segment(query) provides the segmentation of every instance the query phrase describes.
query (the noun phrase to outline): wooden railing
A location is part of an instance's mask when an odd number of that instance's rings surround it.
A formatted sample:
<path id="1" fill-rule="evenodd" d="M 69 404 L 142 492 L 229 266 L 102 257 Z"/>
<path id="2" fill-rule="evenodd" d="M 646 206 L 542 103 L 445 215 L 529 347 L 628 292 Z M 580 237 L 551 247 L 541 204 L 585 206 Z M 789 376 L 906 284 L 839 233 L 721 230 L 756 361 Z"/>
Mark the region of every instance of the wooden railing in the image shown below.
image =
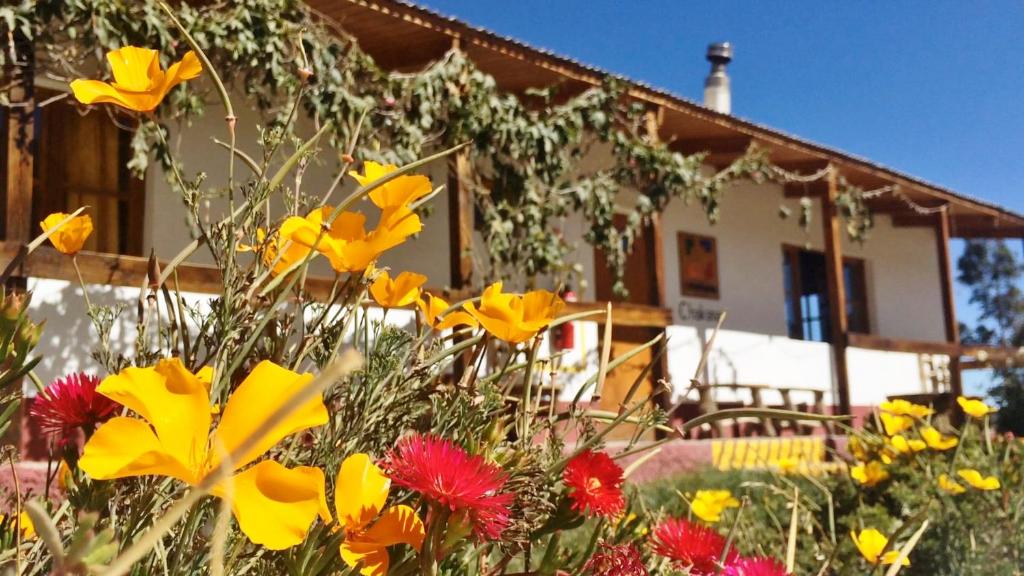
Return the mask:
<path id="1" fill-rule="evenodd" d="M 93 284 L 139 287 L 146 285 L 150 266 L 148 258 L 81 251 L 77 257 L 84 281 Z M 21 276 L 63 280 L 78 283 L 70 258 L 48 246 L 42 246 L 27 257 L 15 274 Z M 663 308 L 625 303 L 612 303 L 612 320 L 615 325 L 663 328 L 672 324 L 671 310 Z M 208 294 L 219 293 L 223 288 L 220 271 L 214 266 L 188 263 L 176 267 L 177 288 L 181 291 Z M 329 296 L 333 282 L 333 278 L 319 277 L 308 277 L 304 288 L 315 298 L 325 299 Z M 562 315 L 568 315 L 586 311 L 605 311 L 606 301 L 567 302 Z M 3 242 L 0 246 L 0 269 L 5 268 L 22 247 L 19 243 Z M 454 302 L 472 296 L 468 291 L 455 291 L 438 288 L 427 288 L 428 292 L 442 295 Z M 606 314 L 600 313 L 588 318 L 590 322 L 604 323 Z M 167 262 L 159 259 L 156 266 L 164 266 Z M 172 282 L 168 288 L 176 287 Z"/>
<path id="2" fill-rule="evenodd" d="M 849 346 L 866 349 L 885 351 L 924 354 L 946 355 L 955 358 L 969 358 L 965 361 L 971 367 L 977 367 L 978 362 L 1002 362 L 1013 359 L 1024 360 L 1024 349 L 993 346 L 890 338 L 858 333 L 849 333 L 847 342 Z"/>

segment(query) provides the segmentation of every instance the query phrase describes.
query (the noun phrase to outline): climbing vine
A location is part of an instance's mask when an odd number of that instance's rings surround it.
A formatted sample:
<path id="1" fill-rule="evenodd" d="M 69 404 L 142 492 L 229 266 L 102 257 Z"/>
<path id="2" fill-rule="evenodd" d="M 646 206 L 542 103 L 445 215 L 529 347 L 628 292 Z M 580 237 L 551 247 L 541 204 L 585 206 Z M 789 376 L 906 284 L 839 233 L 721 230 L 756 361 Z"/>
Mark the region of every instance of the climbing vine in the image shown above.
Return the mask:
<path id="1" fill-rule="evenodd" d="M 559 99 L 559 85 L 518 97 L 498 90 L 492 77 L 476 68 L 464 54 L 455 50 L 415 74 L 395 74 L 382 70 L 339 28 L 296 0 L 246 0 L 177 6 L 180 18 L 232 85 L 242 89 L 281 127 L 289 111 L 283 107 L 302 89 L 304 112 L 317 123 L 333 122 L 330 145 L 341 152 L 358 132 L 357 158 L 404 163 L 435 149 L 470 141 L 471 185 L 486 249 L 485 277 L 525 276 L 530 284 L 540 275 L 565 280 L 575 271 L 567 258 L 575 246 L 557 231 L 575 214 L 586 223 L 585 241 L 604 253 L 621 293 L 626 258 L 642 225 L 674 200 L 700 205 L 711 222 L 718 221 L 721 195 L 730 183 L 745 179 L 779 179 L 762 154 L 753 149 L 724 170 L 708 175 L 702 169 L 703 154 L 681 155 L 645 133 L 644 108 L 624 97 L 620 84 L 613 79 L 582 93 Z M 18 66 L 26 60 L 25 46 L 33 46 L 38 74 L 63 82 L 100 67 L 106 51 L 130 43 L 159 49 L 167 60 L 185 50 L 155 1 L 127 2 L 116 0 L 22 0 L 20 4 L 0 8 L 0 32 L 12 41 L 0 55 L 0 64 Z M 151 156 L 170 162 L 162 137 L 150 122 L 135 137 L 132 167 L 142 171 Z M 203 112 L 203 94 L 194 90 L 176 90 L 160 113 L 165 125 Z M 856 190 L 848 189 L 839 197 L 850 235 L 859 238 L 870 228 L 870 218 Z M 612 159 L 596 169 L 584 170 L 585 160 L 596 153 Z M 615 226 L 616 213 L 625 214 L 625 226 Z M 271 128 L 266 134 L 285 140 Z M 2 99 L 13 85 L 3 85 Z M 810 222 L 808 210 L 800 222 Z"/>

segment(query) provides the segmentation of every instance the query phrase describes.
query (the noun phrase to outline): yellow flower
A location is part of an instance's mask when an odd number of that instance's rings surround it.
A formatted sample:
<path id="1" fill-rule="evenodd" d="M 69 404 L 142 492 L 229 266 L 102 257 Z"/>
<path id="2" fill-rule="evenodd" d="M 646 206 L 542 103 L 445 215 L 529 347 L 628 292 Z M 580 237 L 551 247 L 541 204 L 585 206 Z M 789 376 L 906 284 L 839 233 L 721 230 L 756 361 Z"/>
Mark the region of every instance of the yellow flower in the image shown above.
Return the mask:
<path id="1" fill-rule="evenodd" d="M 18 524 L 16 528 L 20 530 L 22 539 L 36 538 L 36 532 L 32 521 L 28 514 L 24 511 L 21 511 L 16 520 L 12 522 L 11 528 L 15 528 L 14 523 Z M 6 519 L 6 515 L 0 512 L 0 524 Z"/>
<path id="2" fill-rule="evenodd" d="M 375 205 L 383 210 L 391 208 L 405 207 L 432 192 L 431 182 L 427 177 L 419 175 L 402 175 L 370 191 L 369 196 L 371 200 Z M 396 165 L 382 165 L 370 160 L 363 162 L 364 176 L 352 170 L 348 173 L 358 181 L 361 186 L 365 186 L 397 170 Z"/>
<path id="3" fill-rule="evenodd" d="M 220 467 L 224 457 L 241 447 L 263 422 L 312 380 L 312 375 L 292 372 L 266 360 L 258 364 L 231 395 L 211 439 L 210 397 L 202 382 L 177 359 L 169 359 L 147 368 L 128 368 L 104 379 L 96 390 L 130 409 L 140 417 L 116 416 L 99 427 L 84 447 L 79 467 L 94 479 L 105 480 L 148 475 L 169 476 L 194 486 Z M 285 549 L 302 541 L 316 516 L 329 517 L 324 494 L 324 477 L 321 469 L 309 467 L 288 468 L 270 459 L 248 467 L 286 436 L 326 423 L 329 416 L 319 395 L 304 404 L 266 434 L 250 449 L 227 464 L 237 474 L 215 485 L 210 493 L 219 498 L 231 489 L 233 512 L 241 530 L 254 542 L 272 549 Z"/>
<path id="4" fill-rule="evenodd" d="M 918 439 L 908 439 L 902 435 L 898 434 L 888 440 L 889 445 L 897 452 L 900 454 L 908 454 L 912 452 L 919 452 L 925 450 L 927 446 L 926 442 Z"/>
<path id="5" fill-rule="evenodd" d="M 898 434 L 912 427 L 914 423 L 913 417 L 902 415 L 893 415 L 887 412 L 883 412 L 879 415 L 883 425 L 884 431 L 886 435 L 891 436 Z"/>
<path id="6" fill-rule="evenodd" d="M 345 539 L 340 548 L 341 557 L 352 569 L 361 564 L 360 574 L 367 576 L 382 576 L 387 574 L 389 566 L 388 546 L 405 543 L 419 551 L 425 536 L 424 525 L 413 509 L 405 505 L 392 506 L 381 512 L 389 494 L 391 481 L 370 459 L 368 455 L 360 453 L 347 457 L 339 469 L 335 490 L 335 506 L 339 524 L 345 533 Z"/>
<path id="7" fill-rule="evenodd" d="M 947 474 L 941 474 L 938 478 L 938 486 L 943 490 L 951 494 L 961 494 L 967 490 L 960 484 L 949 478 Z"/>
<path id="8" fill-rule="evenodd" d="M 979 471 L 972 469 L 960 469 L 957 473 L 963 480 L 973 487 L 979 490 L 989 491 L 999 489 L 1001 485 L 1000 481 L 994 476 L 983 477 Z"/>
<path id="9" fill-rule="evenodd" d="M 880 563 L 885 564 L 893 564 L 899 556 L 899 552 L 895 550 L 890 550 L 882 554 L 888 543 L 888 538 L 874 528 L 868 528 L 861 531 L 859 535 L 851 530 L 851 536 L 856 546 L 864 558 L 871 564 L 876 565 Z M 905 566 L 910 565 L 909 558 L 904 558 L 901 564 Z"/>
<path id="10" fill-rule="evenodd" d="M 864 442 L 860 437 L 855 436 L 851 436 L 848 441 L 848 449 L 855 458 L 860 461 L 866 461 L 870 459 Z"/>
<path id="11" fill-rule="evenodd" d="M 264 229 L 258 228 L 256 232 L 256 246 L 240 244 L 236 249 L 240 252 L 246 252 L 258 249 L 262 251 L 262 260 L 267 267 L 272 266 L 272 271 L 275 276 L 284 272 L 294 264 L 303 260 L 310 253 L 310 248 L 295 241 L 291 241 L 290 237 L 285 235 L 286 227 L 282 226 L 281 230 L 269 237 Z"/>
<path id="12" fill-rule="evenodd" d="M 178 62 L 170 66 L 166 72 L 160 68 L 159 53 L 155 50 L 131 46 L 127 46 L 108 52 L 107 56 L 115 81 L 111 83 L 94 80 L 79 79 L 72 82 L 70 86 L 76 98 L 84 104 L 109 103 L 138 112 L 149 112 L 154 110 L 170 90 L 182 82 L 197 77 L 203 70 L 196 53 L 190 51 Z"/>
<path id="13" fill-rule="evenodd" d="M 421 287 L 427 280 L 427 276 L 409 272 L 401 272 L 393 281 L 386 271 L 378 276 L 369 289 L 372 296 L 379 305 L 385 308 L 397 308 L 412 305 L 420 299 Z"/>
<path id="14" fill-rule="evenodd" d="M 53 233 L 49 238 L 50 241 L 57 250 L 65 254 L 72 255 L 77 254 L 93 231 L 93 224 L 90 215 L 80 215 L 70 220 Z M 49 231 L 70 215 L 63 213 L 54 213 L 47 216 L 40 224 L 41 229 L 45 232 Z"/>
<path id="15" fill-rule="evenodd" d="M 479 325 L 475 318 L 466 312 L 460 310 L 449 312 L 450 304 L 439 296 L 428 294 L 429 300 L 419 299 L 417 305 L 424 315 L 427 324 L 439 331 L 463 325 L 476 329 Z"/>
<path id="16" fill-rule="evenodd" d="M 921 437 L 925 442 L 929 448 L 942 451 L 948 450 L 958 445 L 958 438 L 950 436 L 943 436 L 938 430 L 931 426 L 927 426 L 920 430 Z"/>
<path id="17" fill-rule="evenodd" d="M 295 216 L 285 220 L 281 227 L 281 236 L 306 248 L 316 247 L 318 251 L 326 256 L 336 272 L 360 272 L 372 265 L 382 253 L 403 243 L 408 237 L 421 231 L 422 224 L 418 216 L 405 206 L 384 208 L 378 226 L 368 233 L 365 228 L 366 216 L 362 213 L 345 211 L 338 215 L 317 242 L 319 236 L 333 213 L 333 207 L 322 207 L 311 212 L 304 218 Z"/>
<path id="18" fill-rule="evenodd" d="M 721 513 L 728 508 L 736 508 L 740 506 L 740 502 L 727 490 L 698 490 L 695 495 L 691 505 L 691 511 L 702 520 L 706 522 L 713 523 L 718 522 L 721 517 Z"/>
<path id="19" fill-rule="evenodd" d="M 485 289 L 478 308 L 471 303 L 465 305 L 466 310 L 493 336 L 510 343 L 521 343 L 533 337 L 541 330 L 547 327 L 564 305 L 561 299 L 553 293 L 545 290 L 535 290 L 522 295 L 502 293 L 502 282 L 498 281 Z"/>
<path id="20" fill-rule="evenodd" d="M 872 487 L 889 478 L 889 474 L 881 462 L 874 460 L 866 463 L 859 463 L 850 469 L 850 473 L 852 478 L 865 486 Z"/>
<path id="21" fill-rule="evenodd" d="M 895 400 L 882 402 L 879 406 L 882 411 L 899 416 L 909 416 L 917 418 L 922 418 L 934 414 L 934 410 L 929 407 L 913 403 L 903 399 L 893 399 Z"/>
<path id="22" fill-rule="evenodd" d="M 956 400 L 965 413 L 975 418 L 982 418 L 989 414 L 998 411 L 994 408 L 989 406 L 980 400 L 973 399 L 969 399 L 963 396 L 959 396 Z"/>

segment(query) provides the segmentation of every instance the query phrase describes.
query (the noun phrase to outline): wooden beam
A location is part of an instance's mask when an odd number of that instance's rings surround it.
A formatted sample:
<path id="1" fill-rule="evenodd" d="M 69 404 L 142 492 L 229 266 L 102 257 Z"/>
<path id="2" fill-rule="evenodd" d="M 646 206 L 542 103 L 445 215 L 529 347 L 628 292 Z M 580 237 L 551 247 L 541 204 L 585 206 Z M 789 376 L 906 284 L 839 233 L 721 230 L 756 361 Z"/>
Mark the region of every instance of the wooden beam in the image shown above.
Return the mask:
<path id="1" fill-rule="evenodd" d="M 835 170 L 827 175 L 828 191 L 822 199 L 822 218 L 825 243 L 826 277 L 829 300 L 829 314 L 830 338 L 834 362 L 839 411 L 843 414 L 849 414 L 851 407 L 846 353 L 847 347 L 848 327 L 846 311 L 846 294 L 844 280 L 841 235 L 843 227 L 839 217 L 836 201 L 838 194 L 838 177 Z"/>
<path id="2" fill-rule="evenodd" d="M 960 340 L 958 321 L 956 316 L 952 263 L 950 252 L 950 223 L 949 204 L 938 215 L 935 232 L 943 306 L 943 315 L 947 341 L 958 345 Z M 950 357 L 949 367 L 951 392 L 958 396 L 962 394 L 962 384 L 959 355 Z"/>
<path id="3" fill-rule="evenodd" d="M 472 192 L 469 183 L 471 179 L 469 149 L 464 149 L 448 158 L 448 201 L 450 256 L 450 283 L 452 288 L 461 289 L 470 287 L 473 279 L 472 238 L 474 227 L 474 206 Z"/>
<path id="4" fill-rule="evenodd" d="M 6 144 L 7 157 L 1 160 L 6 163 L 6 174 L 4 212 L 4 240 L 26 243 L 32 238 L 33 155 L 35 150 L 34 111 L 34 61 L 31 43 L 15 34 L 15 56 L 22 62 L 8 64 L 6 76 L 13 85 L 9 92 L 11 104 L 8 108 Z"/>
<path id="5" fill-rule="evenodd" d="M 745 154 L 754 140 L 748 136 L 729 136 L 727 137 L 715 137 L 676 139 L 669 142 L 668 148 L 673 151 L 688 156 L 701 153 L 705 153 L 704 163 L 719 168 L 725 167 Z"/>

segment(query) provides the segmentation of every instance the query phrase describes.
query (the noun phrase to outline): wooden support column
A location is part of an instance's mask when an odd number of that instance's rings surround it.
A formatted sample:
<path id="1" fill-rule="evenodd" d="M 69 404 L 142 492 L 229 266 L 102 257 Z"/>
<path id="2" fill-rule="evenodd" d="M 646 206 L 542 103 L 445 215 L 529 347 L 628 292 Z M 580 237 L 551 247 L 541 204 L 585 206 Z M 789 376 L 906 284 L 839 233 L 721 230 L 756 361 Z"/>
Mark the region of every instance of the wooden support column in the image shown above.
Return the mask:
<path id="1" fill-rule="evenodd" d="M 849 414 L 851 409 L 849 383 L 846 354 L 848 341 L 848 325 L 846 311 L 846 293 L 844 281 L 843 258 L 841 239 L 842 225 L 836 204 L 838 193 L 838 172 L 834 169 L 829 172 L 827 180 L 827 192 L 822 198 L 822 216 L 825 245 L 826 276 L 829 300 L 829 322 L 835 372 L 839 413 Z"/>
<path id="2" fill-rule="evenodd" d="M 472 238 L 474 227 L 474 208 L 472 191 L 468 184 L 471 178 L 469 153 L 468 149 L 464 149 L 449 157 L 448 168 L 448 202 L 451 280 L 450 284 L 453 289 L 459 290 L 471 287 L 473 270 L 472 251 Z"/>
<path id="3" fill-rule="evenodd" d="M 939 213 L 936 225 L 936 237 L 945 328 L 946 340 L 953 344 L 960 344 L 959 327 L 955 309 L 955 303 L 952 262 L 950 252 L 950 207 L 948 203 Z M 959 355 L 950 356 L 949 368 L 951 392 L 958 396 L 962 394 L 961 368 Z"/>
<path id="4" fill-rule="evenodd" d="M 651 253 L 654 275 L 656 306 L 664 308 L 667 304 L 666 295 L 665 263 L 664 248 L 663 225 L 662 214 L 656 210 L 650 217 L 651 235 Z M 662 381 L 671 383 L 669 377 L 667 351 L 667 332 L 663 327 L 662 332 L 663 338 L 654 351 L 659 359 L 653 369 L 655 386 Z M 660 106 L 645 113 L 645 131 L 651 143 L 655 145 L 661 143 L 660 130 L 663 119 L 663 110 Z M 672 395 L 671 390 L 661 390 L 655 396 L 655 401 L 662 409 L 669 410 L 672 405 L 671 399 Z M 662 438 L 664 433 L 656 432 L 656 437 Z"/>
<path id="5" fill-rule="evenodd" d="M 14 84 L 9 93 L 11 105 L 8 109 L 5 147 L 7 154 L 2 160 L 5 164 L 4 201 L 4 240 L 25 243 L 32 237 L 32 207 L 34 136 L 34 65 L 31 43 L 25 40 L 16 40 L 16 56 L 20 61 L 8 65 L 5 76 Z"/>

